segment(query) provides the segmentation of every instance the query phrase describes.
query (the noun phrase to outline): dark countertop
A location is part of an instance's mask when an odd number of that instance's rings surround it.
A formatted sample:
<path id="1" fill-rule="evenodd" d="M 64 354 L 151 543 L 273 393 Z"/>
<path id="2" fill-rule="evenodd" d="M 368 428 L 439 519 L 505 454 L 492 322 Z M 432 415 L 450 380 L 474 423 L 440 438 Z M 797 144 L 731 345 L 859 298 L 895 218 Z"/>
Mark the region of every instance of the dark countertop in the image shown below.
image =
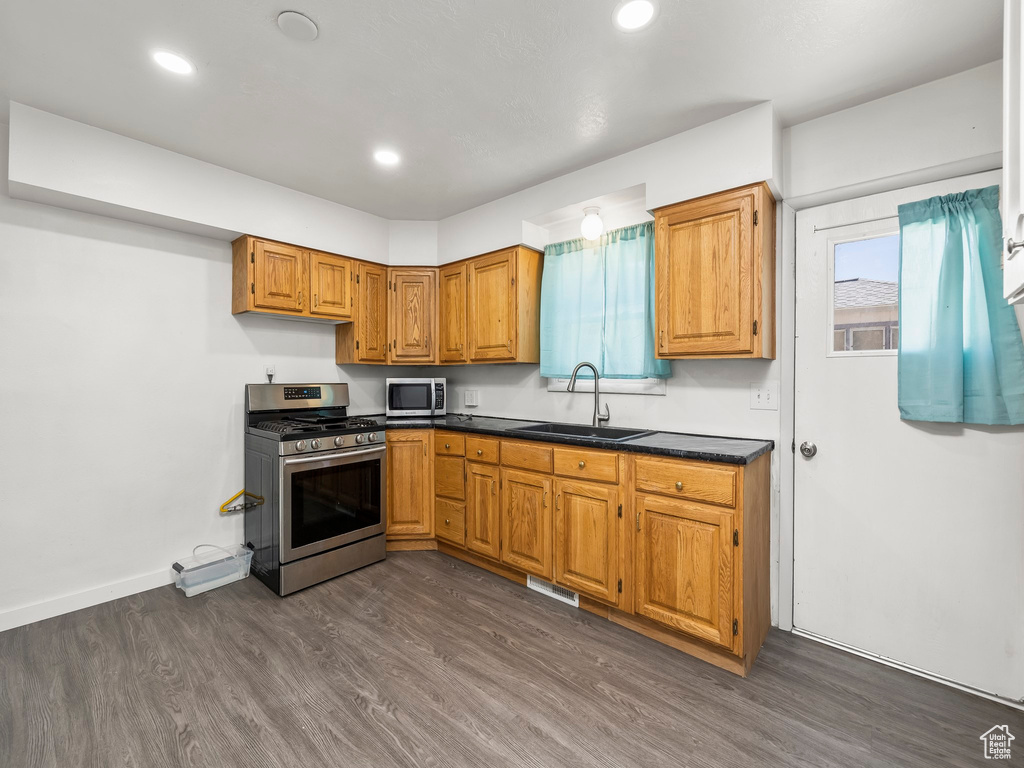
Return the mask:
<path id="1" fill-rule="evenodd" d="M 474 415 L 466 421 L 464 416 L 452 415 L 437 418 L 413 417 L 385 418 L 379 414 L 374 417 L 380 419 L 387 429 L 419 429 L 436 428 L 459 432 L 482 434 L 513 439 L 519 439 L 611 450 L 742 465 L 749 464 L 760 456 L 774 449 L 774 441 L 666 432 L 657 432 L 622 442 L 612 442 L 593 438 L 514 431 L 519 427 L 546 423 Z"/>

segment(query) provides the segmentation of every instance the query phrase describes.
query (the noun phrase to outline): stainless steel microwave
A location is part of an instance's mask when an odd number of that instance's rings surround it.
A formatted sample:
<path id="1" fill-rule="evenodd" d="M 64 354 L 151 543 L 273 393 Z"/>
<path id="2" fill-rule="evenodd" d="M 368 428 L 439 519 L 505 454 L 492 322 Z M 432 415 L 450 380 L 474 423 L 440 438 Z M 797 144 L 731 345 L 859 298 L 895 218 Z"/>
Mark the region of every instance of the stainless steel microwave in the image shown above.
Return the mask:
<path id="1" fill-rule="evenodd" d="M 447 406 L 447 387 L 445 378 L 386 378 L 386 416 L 391 417 L 413 416 L 428 417 L 445 415 Z"/>

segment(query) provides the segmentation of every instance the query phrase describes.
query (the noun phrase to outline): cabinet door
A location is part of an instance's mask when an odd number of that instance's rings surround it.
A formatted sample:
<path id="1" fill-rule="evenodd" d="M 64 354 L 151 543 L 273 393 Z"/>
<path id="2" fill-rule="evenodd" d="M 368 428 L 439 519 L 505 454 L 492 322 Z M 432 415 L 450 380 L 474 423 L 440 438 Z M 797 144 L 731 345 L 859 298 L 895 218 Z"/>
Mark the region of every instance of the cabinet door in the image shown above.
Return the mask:
<path id="1" fill-rule="evenodd" d="M 478 554 L 495 559 L 499 558 L 500 549 L 499 508 L 499 467 L 467 462 L 466 548 Z"/>
<path id="2" fill-rule="evenodd" d="M 286 310 L 298 312 L 304 310 L 307 261 L 309 256 L 302 249 L 282 244 L 256 240 L 253 247 L 254 277 L 252 288 L 255 308 Z"/>
<path id="3" fill-rule="evenodd" d="M 389 269 L 388 274 L 392 289 L 389 302 L 389 310 L 391 343 L 389 363 L 436 363 L 435 337 L 436 311 L 436 270 L 425 270 Z"/>
<path id="4" fill-rule="evenodd" d="M 316 315 L 348 319 L 352 318 L 354 301 L 352 288 L 354 279 L 352 260 L 343 257 L 312 251 L 309 255 L 310 275 L 310 291 L 312 298 L 311 313 Z"/>
<path id="5" fill-rule="evenodd" d="M 441 268 L 439 274 L 440 309 L 439 314 L 440 358 L 441 362 L 456 363 L 467 361 L 466 337 L 466 310 L 467 306 L 466 287 L 467 267 L 465 263 Z"/>
<path id="6" fill-rule="evenodd" d="M 357 290 L 358 294 L 356 328 L 356 344 L 355 357 L 358 362 L 371 363 L 385 363 L 387 359 L 387 268 L 361 262 L 357 268 Z"/>
<path id="7" fill-rule="evenodd" d="M 468 319 L 469 361 L 512 361 L 516 360 L 517 337 L 515 280 L 516 276 L 516 250 L 512 249 L 490 256 L 482 257 L 468 262 Z"/>
<path id="8" fill-rule="evenodd" d="M 733 647 L 734 592 L 733 577 L 733 513 L 667 498 L 639 495 L 636 500 L 640 529 L 637 533 L 636 613 L 711 643 L 729 648 Z"/>
<path id="9" fill-rule="evenodd" d="M 713 354 L 753 353 L 753 281 L 761 278 L 754 273 L 753 220 L 755 193 L 752 189 L 744 189 L 680 204 L 656 213 L 656 305 L 658 354 L 665 356 Z"/>
<path id="10" fill-rule="evenodd" d="M 616 486 L 559 479 L 555 481 L 555 580 L 573 590 L 600 600 L 615 603 L 618 597 L 619 567 L 619 494 Z"/>
<path id="11" fill-rule="evenodd" d="M 552 534 L 552 517 L 549 498 L 552 484 L 550 477 L 535 473 L 506 469 L 501 470 L 501 561 L 511 566 L 548 580 L 553 579 Z"/>
<path id="12" fill-rule="evenodd" d="M 433 484 L 431 468 L 432 453 L 430 443 L 430 430 L 397 430 L 387 433 L 387 467 L 388 487 L 386 532 L 389 537 L 419 537 L 432 535 L 433 521 Z"/>

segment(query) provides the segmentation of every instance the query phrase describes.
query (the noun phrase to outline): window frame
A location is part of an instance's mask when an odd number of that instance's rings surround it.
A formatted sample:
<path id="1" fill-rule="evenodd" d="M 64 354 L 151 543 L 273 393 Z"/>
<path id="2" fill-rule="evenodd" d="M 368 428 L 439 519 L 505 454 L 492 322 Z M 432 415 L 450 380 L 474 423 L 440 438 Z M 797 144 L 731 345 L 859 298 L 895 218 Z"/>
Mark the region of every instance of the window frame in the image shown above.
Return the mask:
<path id="1" fill-rule="evenodd" d="M 850 225 L 842 228 L 847 234 L 828 239 L 826 248 L 827 264 L 826 297 L 828 332 L 826 336 L 826 358 L 889 357 L 898 355 L 898 348 L 869 350 L 846 350 L 838 351 L 834 349 L 835 321 L 835 249 L 837 245 L 892 236 L 900 236 L 899 220 L 878 222 L 861 225 Z M 885 325 L 877 326 L 870 324 L 874 327 L 882 327 L 884 339 L 890 339 L 891 335 Z M 899 286 L 899 275 L 897 275 L 897 286 Z M 838 330 L 846 331 L 845 327 Z M 897 313 L 899 304 L 897 300 Z"/>

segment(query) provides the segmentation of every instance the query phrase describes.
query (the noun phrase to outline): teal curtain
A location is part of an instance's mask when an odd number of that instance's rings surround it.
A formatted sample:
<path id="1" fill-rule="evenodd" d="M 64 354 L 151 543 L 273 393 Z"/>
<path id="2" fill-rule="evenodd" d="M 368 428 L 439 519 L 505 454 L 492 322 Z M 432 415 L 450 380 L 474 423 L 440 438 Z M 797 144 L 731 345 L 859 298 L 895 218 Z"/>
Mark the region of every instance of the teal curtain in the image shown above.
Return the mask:
<path id="1" fill-rule="evenodd" d="M 669 361 L 655 359 L 654 332 L 654 252 L 653 221 L 608 232 L 597 240 L 576 239 L 546 246 L 541 291 L 541 336 L 540 375 L 551 378 L 569 377 L 577 362 L 592 361 L 602 378 L 667 378 L 672 374 Z M 586 368 L 579 376 L 593 377 Z"/>
<path id="2" fill-rule="evenodd" d="M 1006 425 L 1024 423 L 1024 346 L 1014 310 L 1002 297 L 1001 226 L 997 185 L 899 206 L 900 242 L 898 400 L 902 420 Z"/>

